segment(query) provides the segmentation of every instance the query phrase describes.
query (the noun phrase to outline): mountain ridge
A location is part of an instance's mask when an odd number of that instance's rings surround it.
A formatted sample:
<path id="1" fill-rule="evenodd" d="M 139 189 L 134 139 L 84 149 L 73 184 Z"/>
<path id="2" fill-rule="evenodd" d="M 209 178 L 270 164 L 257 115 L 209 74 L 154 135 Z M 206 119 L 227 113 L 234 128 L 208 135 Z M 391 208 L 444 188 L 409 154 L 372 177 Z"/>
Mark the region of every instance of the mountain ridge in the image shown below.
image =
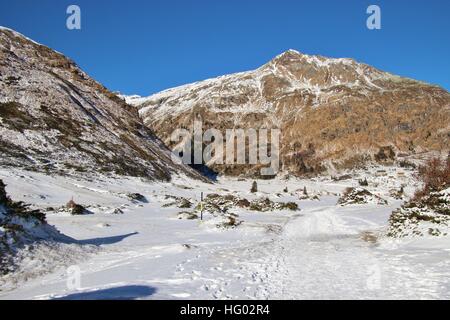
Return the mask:
<path id="1" fill-rule="evenodd" d="M 300 173 L 321 172 L 331 168 L 343 168 L 363 163 L 389 147 L 396 153 L 419 153 L 427 151 L 447 152 L 449 146 L 450 96 L 446 90 L 438 86 L 391 74 L 349 58 L 329 58 L 305 55 L 293 50 L 288 50 L 255 70 L 231 74 L 169 89 L 145 98 L 136 98 L 128 102 L 139 108 L 139 113 L 145 124 L 153 129 L 160 138 L 171 147 L 175 145 L 169 140 L 173 129 L 189 127 L 194 115 L 201 116 L 205 123 L 205 129 L 214 128 L 221 130 L 237 128 L 281 128 L 283 133 L 281 157 L 284 170 Z M 241 174 L 250 168 L 243 167 L 212 165 L 220 173 Z"/>
<path id="2" fill-rule="evenodd" d="M 430 83 L 422 80 L 418 80 L 403 76 L 394 75 L 393 73 L 381 71 L 380 69 L 371 66 L 363 62 L 360 62 L 352 58 L 335 58 L 318 55 L 314 55 L 306 54 L 294 49 L 289 49 L 279 54 L 269 61 L 258 68 L 252 70 L 240 71 L 215 77 L 211 77 L 193 82 L 171 87 L 154 93 L 147 96 L 143 96 L 135 94 L 130 95 L 120 94 L 119 96 L 127 101 L 127 103 L 134 105 L 140 105 L 153 97 L 159 95 L 190 87 L 218 79 L 225 77 L 242 75 L 253 72 L 268 66 L 288 55 L 298 55 L 309 58 L 316 59 L 322 59 L 335 62 L 333 63 L 355 63 L 369 67 L 391 75 L 393 78 L 402 79 L 413 81 L 446 90 L 446 89 L 438 84 Z"/>

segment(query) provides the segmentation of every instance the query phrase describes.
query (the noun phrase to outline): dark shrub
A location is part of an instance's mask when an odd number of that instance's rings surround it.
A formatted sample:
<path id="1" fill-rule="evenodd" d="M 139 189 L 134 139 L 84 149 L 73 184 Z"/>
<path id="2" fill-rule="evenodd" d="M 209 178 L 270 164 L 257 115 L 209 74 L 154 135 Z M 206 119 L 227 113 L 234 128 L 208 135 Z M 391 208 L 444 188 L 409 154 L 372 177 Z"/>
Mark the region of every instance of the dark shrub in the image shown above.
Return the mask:
<path id="1" fill-rule="evenodd" d="M 5 189 L 6 185 L 4 184 L 2 180 L 0 180 L 0 204 L 2 204 L 6 203 L 8 199 L 6 193 Z"/>
<path id="2" fill-rule="evenodd" d="M 374 155 L 375 160 L 378 162 L 385 162 L 392 161 L 395 159 L 396 155 L 392 146 L 384 146 L 379 149 L 378 153 Z"/>
<path id="3" fill-rule="evenodd" d="M 183 197 L 180 201 L 179 205 L 177 206 L 180 208 L 190 208 L 192 207 L 192 203 L 188 200 L 184 198 Z"/>
<path id="4" fill-rule="evenodd" d="M 241 199 L 237 201 L 236 205 L 241 208 L 246 208 L 250 207 L 251 203 L 246 199 Z"/>
<path id="5" fill-rule="evenodd" d="M 70 213 L 73 215 L 82 215 L 86 213 L 86 209 L 82 206 L 78 204 L 75 204 L 71 209 Z"/>
<path id="6" fill-rule="evenodd" d="M 368 186 L 369 185 L 367 179 L 363 179 L 365 180 L 359 180 L 359 185 L 362 186 Z"/>
<path id="7" fill-rule="evenodd" d="M 285 203 L 282 205 L 283 209 L 289 209 L 287 210 L 297 211 L 299 209 L 297 204 L 293 202 L 287 202 L 289 203 Z"/>
<path id="8" fill-rule="evenodd" d="M 414 197 L 415 201 L 419 200 L 430 193 L 430 192 L 442 190 L 450 186 L 450 155 L 445 162 L 438 158 L 434 158 L 426 162 L 425 165 L 419 167 L 417 176 L 419 180 L 423 182 L 424 186 L 421 190 L 417 191 Z"/>
<path id="9" fill-rule="evenodd" d="M 399 166 L 402 168 L 410 168 L 415 169 L 416 167 L 417 166 L 413 163 L 406 160 L 403 160 L 399 162 Z"/>
<path id="10" fill-rule="evenodd" d="M 258 192 L 258 188 L 257 183 L 258 182 L 254 181 L 251 188 L 251 193 L 254 193 Z"/>
<path id="11" fill-rule="evenodd" d="M 127 194 L 128 198 L 133 201 L 144 202 L 142 203 L 147 203 L 148 201 L 145 196 L 141 195 L 143 194 L 135 193 L 131 193 Z"/>

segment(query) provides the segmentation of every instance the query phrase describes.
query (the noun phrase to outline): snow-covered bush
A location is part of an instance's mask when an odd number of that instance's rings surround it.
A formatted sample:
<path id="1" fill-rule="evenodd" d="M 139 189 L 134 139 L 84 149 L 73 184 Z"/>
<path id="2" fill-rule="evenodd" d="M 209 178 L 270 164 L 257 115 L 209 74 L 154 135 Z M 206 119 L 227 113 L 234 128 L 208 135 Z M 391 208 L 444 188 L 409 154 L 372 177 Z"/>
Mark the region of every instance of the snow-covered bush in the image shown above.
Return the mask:
<path id="1" fill-rule="evenodd" d="M 192 207 L 193 206 L 192 202 L 188 199 L 183 197 L 179 197 L 170 195 L 166 195 L 165 198 L 167 200 L 171 200 L 171 202 L 169 202 L 163 205 L 163 207 L 171 207 L 175 206 L 182 209 L 187 209 Z"/>
<path id="2" fill-rule="evenodd" d="M 11 268 L 11 259 L 23 245 L 31 243 L 36 240 L 48 237 L 49 233 L 56 230 L 46 224 L 45 215 L 37 210 L 30 210 L 28 206 L 21 202 L 14 202 L 7 196 L 4 183 L 0 179 L 0 274 L 5 274 L 9 272 Z"/>
<path id="3" fill-rule="evenodd" d="M 138 193 L 128 193 L 127 196 L 131 201 L 137 202 L 148 203 L 148 202 L 147 198 L 143 195 Z"/>
<path id="4" fill-rule="evenodd" d="M 423 166 L 419 167 L 418 174 L 418 178 L 423 184 L 423 188 L 415 193 L 414 200 L 418 201 L 432 192 L 440 191 L 450 187 L 450 154 L 446 161 L 436 158 L 430 160 Z"/>
<path id="5" fill-rule="evenodd" d="M 418 236 L 430 235 L 433 236 L 447 235 L 449 233 L 450 217 L 450 157 L 445 161 L 438 159 L 431 159 L 423 166 L 419 167 L 418 178 L 423 182 L 423 188 L 416 192 L 412 200 L 393 212 L 389 220 L 390 224 L 388 232 L 388 236 L 395 237 Z"/>
<path id="6" fill-rule="evenodd" d="M 350 187 L 345 190 L 343 194 L 338 201 L 338 204 L 343 206 L 347 205 L 366 204 L 387 205 L 387 201 L 378 196 L 373 194 L 369 191 L 363 188 L 352 188 Z"/>
<path id="7" fill-rule="evenodd" d="M 389 225 L 388 236 L 393 237 L 420 236 L 428 235 L 435 236 L 446 235 L 449 233 L 450 221 L 450 188 L 439 191 L 431 192 L 427 195 L 422 196 L 419 200 L 412 200 L 393 212 L 389 221 Z"/>
<path id="8" fill-rule="evenodd" d="M 366 187 L 369 185 L 367 180 L 366 178 L 363 180 L 359 180 L 359 185 L 363 187 L 365 186 Z"/>

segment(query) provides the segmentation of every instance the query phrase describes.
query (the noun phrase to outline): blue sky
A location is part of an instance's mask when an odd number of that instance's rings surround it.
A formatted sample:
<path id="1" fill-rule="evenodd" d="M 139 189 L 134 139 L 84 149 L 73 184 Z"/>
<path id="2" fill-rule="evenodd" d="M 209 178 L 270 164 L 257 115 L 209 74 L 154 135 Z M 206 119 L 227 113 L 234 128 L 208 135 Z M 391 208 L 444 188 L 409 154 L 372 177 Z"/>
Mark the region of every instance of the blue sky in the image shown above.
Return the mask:
<path id="1" fill-rule="evenodd" d="M 334 57 L 351 57 L 390 72 L 436 84 L 450 90 L 450 18 L 450 1 L 446 0 L 327 0 L 302 1 L 298 0 L 109 0 L 0 0 L 0 25 L 12 28 L 31 38 L 65 54 L 77 62 L 86 72 L 112 90 L 130 94 L 147 95 L 171 87 L 229 73 L 253 69 L 265 63 L 278 54 L 290 48 L 309 54 L 318 54 Z M 79 4 L 82 14 L 82 30 L 70 31 L 66 28 L 66 8 L 71 4 Z M 371 4 L 380 5 L 382 12 L 382 29 L 373 31 L 366 29 L 366 9 Z"/>

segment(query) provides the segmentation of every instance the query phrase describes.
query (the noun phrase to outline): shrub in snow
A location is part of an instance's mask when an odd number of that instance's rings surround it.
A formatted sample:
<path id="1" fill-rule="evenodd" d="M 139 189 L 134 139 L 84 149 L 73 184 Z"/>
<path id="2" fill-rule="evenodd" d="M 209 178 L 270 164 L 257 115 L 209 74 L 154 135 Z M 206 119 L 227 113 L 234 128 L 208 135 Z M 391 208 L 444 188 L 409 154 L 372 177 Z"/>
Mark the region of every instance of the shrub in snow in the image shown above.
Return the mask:
<path id="1" fill-rule="evenodd" d="M 73 209 L 76 205 L 76 204 L 73 199 L 73 197 L 66 205 L 67 209 Z"/>
<path id="2" fill-rule="evenodd" d="M 66 209 L 68 210 L 70 214 L 75 215 L 81 215 L 88 214 L 89 212 L 86 208 L 81 205 L 77 204 L 72 198 L 66 205 Z"/>
<path id="3" fill-rule="evenodd" d="M 210 194 L 206 196 L 203 202 L 203 211 L 216 216 L 225 214 L 234 208 L 239 208 L 246 209 L 252 211 L 256 211 L 263 212 L 279 210 L 290 210 L 294 211 L 298 210 L 298 206 L 296 203 L 290 202 L 287 203 L 275 202 L 267 198 L 256 199 L 252 201 L 250 201 L 244 198 L 240 198 L 231 194 L 225 195 L 225 196 L 217 194 Z M 200 204 L 198 204 L 195 209 L 195 211 L 200 211 Z"/>
<path id="4" fill-rule="evenodd" d="M 423 187 L 415 195 L 412 200 L 393 212 L 389 221 L 390 225 L 387 235 L 393 237 L 420 236 L 428 235 L 433 236 L 447 235 L 449 233 L 450 219 L 450 157 L 445 161 L 434 159 L 430 160 L 423 166 L 419 168 L 418 178 L 422 181 Z"/>
<path id="5" fill-rule="evenodd" d="M 299 200 L 320 200 L 321 192 L 314 191 L 312 192 L 308 192 L 305 186 L 303 189 L 299 189 L 295 191 L 298 195 Z"/>
<path id="6" fill-rule="evenodd" d="M 73 215 L 83 215 L 88 213 L 88 212 L 82 205 L 76 204 L 70 209 L 70 213 Z"/>
<path id="7" fill-rule="evenodd" d="M 450 188 L 439 191 L 431 192 L 427 195 L 423 196 L 418 200 L 412 200 L 393 212 L 390 217 L 389 222 L 389 229 L 387 235 L 391 237 L 422 236 L 429 235 L 433 236 L 446 235 L 449 233 L 450 221 Z"/>
<path id="8" fill-rule="evenodd" d="M 128 193 L 127 196 L 129 199 L 133 201 L 147 203 L 148 201 L 145 196 L 141 195 L 143 194 L 135 193 Z"/>
<path id="9" fill-rule="evenodd" d="M 183 197 L 179 197 L 170 195 L 166 195 L 165 197 L 166 201 L 167 199 L 174 200 L 170 202 L 163 205 L 163 207 L 167 208 L 168 207 L 177 207 L 183 209 L 191 208 L 193 204 L 191 202 L 189 199 Z"/>
<path id="10" fill-rule="evenodd" d="M 366 178 L 363 180 L 359 180 L 359 185 L 362 186 L 368 186 L 369 185 L 367 179 Z"/>
<path id="11" fill-rule="evenodd" d="M 5 187 L 6 187 L 2 180 L 0 180 L 0 204 L 4 204 L 6 203 L 8 199 L 6 194 Z"/>
<path id="12" fill-rule="evenodd" d="M 220 225 L 218 225 L 218 227 L 229 228 L 234 228 L 238 226 L 243 222 L 239 220 L 238 220 L 236 216 L 230 215 L 228 215 L 226 221 Z"/>
<path id="13" fill-rule="evenodd" d="M 241 208 L 249 208 L 251 204 L 249 200 L 245 199 L 239 199 L 238 201 L 237 199 L 236 206 L 237 206 Z"/>
<path id="14" fill-rule="evenodd" d="M 45 221 L 45 215 L 38 210 L 30 210 L 28 205 L 27 205 L 22 202 L 15 202 L 10 199 L 7 195 L 5 189 L 6 186 L 1 179 L 0 182 L 0 205 L 2 209 L 3 220 L 7 220 L 6 217 L 13 214 L 15 217 L 19 217 L 25 219 L 31 218 L 35 219 L 43 224 Z"/>
<path id="15" fill-rule="evenodd" d="M 192 207 L 192 203 L 188 200 L 184 198 L 182 198 L 178 206 L 180 208 L 190 208 Z"/>
<path id="16" fill-rule="evenodd" d="M 446 161 L 436 158 L 427 161 L 425 165 L 420 167 L 418 171 L 418 178 L 423 184 L 423 188 L 416 192 L 413 200 L 419 200 L 432 192 L 440 191 L 445 189 L 450 186 L 450 154 Z"/>
<path id="17" fill-rule="evenodd" d="M 182 211 L 184 212 L 179 212 L 177 216 L 178 216 L 178 219 L 183 220 L 183 219 L 188 220 L 195 220 L 199 218 L 198 215 L 192 212 Z"/>
<path id="18" fill-rule="evenodd" d="M 417 166 L 413 163 L 406 160 L 402 160 L 399 162 L 399 166 L 402 168 L 406 168 L 415 169 L 416 167 Z"/>
<path id="19" fill-rule="evenodd" d="M 15 265 L 14 261 L 14 257 L 22 247 L 28 245 L 40 240 L 45 240 L 60 234 L 52 227 L 47 225 L 44 214 L 37 210 L 31 210 L 28 205 L 21 202 L 13 202 L 7 195 L 5 189 L 5 184 L 0 179 L 0 274 L 5 274 L 13 271 Z"/>
<path id="20" fill-rule="evenodd" d="M 112 212 L 112 214 L 124 214 L 123 210 L 119 208 L 115 208 Z"/>
<path id="21" fill-rule="evenodd" d="M 396 155 L 394 150 L 392 146 L 384 146 L 379 149 L 378 153 L 375 154 L 374 157 L 377 162 L 391 162 L 394 160 L 395 160 Z"/>
<path id="22" fill-rule="evenodd" d="M 346 189 L 341 197 L 338 201 L 338 204 L 343 206 L 347 205 L 366 204 L 387 205 L 387 201 L 378 196 L 373 194 L 367 190 L 362 188 L 350 188 L 352 187 Z"/>
<path id="23" fill-rule="evenodd" d="M 282 210 L 286 209 L 288 210 L 295 211 L 299 210 L 299 208 L 297 204 L 293 202 L 289 202 L 287 203 L 280 203 L 281 207 Z"/>
<path id="24" fill-rule="evenodd" d="M 267 198 L 262 198 L 264 199 L 258 199 L 251 202 L 249 209 L 253 211 L 257 211 L 264 212 L 279 210 L 288 210 L 295 211 L 299 209 L 297 204 L 293 202 L 284 203 L 278 202 L 274 202 Z"/>
<path id="25" fill-rule="evenodd" d="M 404 188 L 402 185 L 401 188 L 399 190 L 395 189 L 391 189 L 390 192 L 389 191 L 391 197 L 397 200 L 402 200 L 404 197 Z"/>

